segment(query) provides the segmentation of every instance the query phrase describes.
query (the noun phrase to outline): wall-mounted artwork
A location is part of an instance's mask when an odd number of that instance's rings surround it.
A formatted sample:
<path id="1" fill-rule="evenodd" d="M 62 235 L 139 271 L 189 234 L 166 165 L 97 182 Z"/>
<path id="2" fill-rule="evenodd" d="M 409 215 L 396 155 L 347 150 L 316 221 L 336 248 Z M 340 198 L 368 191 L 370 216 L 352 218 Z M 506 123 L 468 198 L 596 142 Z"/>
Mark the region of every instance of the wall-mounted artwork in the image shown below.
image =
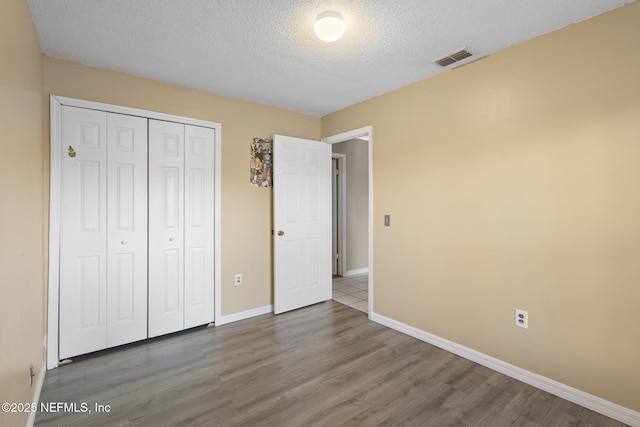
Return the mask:
<path id="1" fill-rule="evenodd" d="M 272 187 L 272 140 L 254 137 L 251 146 L 250 171 L 250 183 L 254 186 L 264 188 L 268 188 Z"/>

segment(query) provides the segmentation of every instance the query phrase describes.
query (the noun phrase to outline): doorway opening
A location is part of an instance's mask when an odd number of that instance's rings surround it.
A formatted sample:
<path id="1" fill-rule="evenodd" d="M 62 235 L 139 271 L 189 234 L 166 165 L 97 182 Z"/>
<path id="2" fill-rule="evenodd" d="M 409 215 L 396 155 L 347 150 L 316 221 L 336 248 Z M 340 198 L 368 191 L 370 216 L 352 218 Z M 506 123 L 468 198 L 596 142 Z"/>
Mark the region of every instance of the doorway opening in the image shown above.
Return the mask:
<path id="1" fill-rule="evenodd" d="M 329 137 L 321 140 L 332 145 L 333 174 L 332 182 L 333 193 L 332 197 L 333 225 L 332 233 L 333 239 L 332 251 L 333 267 L 333 289 L 332 296 L 334 300 L 371 314 L 373 305 L 372 279 L 373 273 L 372 256 L 373 250 L 372 221 L 373 201 L 371 144 L 372 140 L 372 127 L 369 126 Z"/>

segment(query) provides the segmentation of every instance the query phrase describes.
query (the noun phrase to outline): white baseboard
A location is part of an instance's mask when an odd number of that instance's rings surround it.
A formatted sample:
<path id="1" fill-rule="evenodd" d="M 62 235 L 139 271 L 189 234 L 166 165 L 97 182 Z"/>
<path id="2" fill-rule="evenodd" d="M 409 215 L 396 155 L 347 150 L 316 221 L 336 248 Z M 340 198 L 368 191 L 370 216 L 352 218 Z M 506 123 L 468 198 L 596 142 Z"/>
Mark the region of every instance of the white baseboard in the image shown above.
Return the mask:
<path id="1" fill-rule="evenodd" d="M 368 268 L 363 268 L 359 269 L 351 270 L 344 272 L 343 276 L 346 277 L 348 277 L 358 275 L 366 274 L 370 271 L 369 270 Z"/>
<path id="2" fill-rule="evenodd" d="M 640 426 L 640 413 L 561 383 L 518 367 L 477 351 L 400 322 L 375 313 L 370 313 L 371 320 L 388 327 L 438 347 L 501 373 L 579 405 L 631 426 Z"/>
<path id="3" fill-rule="evenodd" d="M 46 372 L 46 360 L 42 365 L 38 374 L 38 378 L 36 384 L 34 392 L 33 403 L 39 408 L 40 395 L 43 385 Z M 36 415 L 38 411 L 31 411 L 27 423 L 27 427 L 33 427 L 35 420 Z"/>
<path id="4" fill-rule="evenodd" d="M 273 305 L 265 305 L 267 306 L 260 307 L 253 309 L 245 311 L 223 316 L 221 316 L 220 320 L 217 324 L 218 326 L 246 319 L 265 314 L 271 313 L 273 310 Z"/>

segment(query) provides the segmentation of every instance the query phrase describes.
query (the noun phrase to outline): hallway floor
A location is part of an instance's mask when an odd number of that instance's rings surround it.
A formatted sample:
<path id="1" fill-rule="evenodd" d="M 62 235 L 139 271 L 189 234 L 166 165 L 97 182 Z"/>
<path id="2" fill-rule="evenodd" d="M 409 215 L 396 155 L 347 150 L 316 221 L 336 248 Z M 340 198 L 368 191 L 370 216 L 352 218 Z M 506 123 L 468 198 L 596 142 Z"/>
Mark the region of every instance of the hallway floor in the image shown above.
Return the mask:
<path id="1" fill-rule="evenodd" d="M 334 277 L 332 286 L 333 290 L 332 298 L 333 300 L 357 309 L 364 312 L 368 312 L 368 274 L 362 274 L 362 275 L 343 277 Z"/>

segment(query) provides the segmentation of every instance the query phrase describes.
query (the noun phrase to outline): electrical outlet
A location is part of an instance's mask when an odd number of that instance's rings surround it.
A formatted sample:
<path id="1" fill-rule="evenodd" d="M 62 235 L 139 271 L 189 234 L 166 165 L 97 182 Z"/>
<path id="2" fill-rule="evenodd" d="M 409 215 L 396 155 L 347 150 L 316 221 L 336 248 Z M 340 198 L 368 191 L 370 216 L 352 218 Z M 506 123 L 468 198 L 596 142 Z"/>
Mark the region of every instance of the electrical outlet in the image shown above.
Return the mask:
<path id="1" fill-rule="evenodd" d="M 237 287 L 238 286 L 242 284 L 242 274 L 235 274 L 235 278 L 234 283 Z"/>
<path id="2" fill-rule="evenodd" d="M 528 329 L 528 312 L 523 310 L 517 309 L 515 311 L 515 323 L 517 327 L 522 327 L 520 328 Z"/>

